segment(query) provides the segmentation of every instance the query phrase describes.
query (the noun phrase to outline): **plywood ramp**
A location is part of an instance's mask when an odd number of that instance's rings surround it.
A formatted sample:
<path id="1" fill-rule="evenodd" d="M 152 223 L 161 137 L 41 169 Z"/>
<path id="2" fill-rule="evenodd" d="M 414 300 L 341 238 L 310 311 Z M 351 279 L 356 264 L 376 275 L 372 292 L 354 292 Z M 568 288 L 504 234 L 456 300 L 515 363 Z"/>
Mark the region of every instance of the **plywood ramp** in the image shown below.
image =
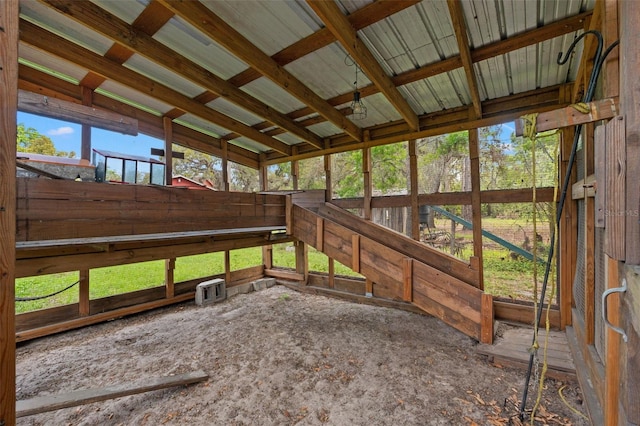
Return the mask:
<path id="1" fill-rule="evenodd" d="M 375 297 L 410 302 L 425 312 L 438 318 L 474 339 L 491 343 L 493 320 L 492 303 L 483 303 L 483 299 L 492 298 L 474 286 L 477 282 L 477 274 L 468 263 L 442 253 L 403 235 L 362 219 L 339 208 L 326 204 L 310 210 L 294 204 L 292 208 L 292 226 L 293 236 L 363 275 L 372 283 L 372 292 Z"/>

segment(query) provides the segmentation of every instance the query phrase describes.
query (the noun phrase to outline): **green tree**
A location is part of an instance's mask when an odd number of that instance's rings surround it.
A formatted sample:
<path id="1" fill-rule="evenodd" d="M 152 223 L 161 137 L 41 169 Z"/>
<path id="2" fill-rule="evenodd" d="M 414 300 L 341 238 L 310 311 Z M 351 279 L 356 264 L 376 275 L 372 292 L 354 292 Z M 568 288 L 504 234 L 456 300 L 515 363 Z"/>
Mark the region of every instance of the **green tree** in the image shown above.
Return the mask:
<path id="1" fill-rule="evenodd" d="M 260 191 L 259 182 L 258 170 L 232 162 L 229 162 L 229 168 L 230 190 L 234 191 L 249 192 L 256 192 Z"/>
<path id="2" fill-rule="evenodd" d="M 222 163 L 220 158 L 194 150 L 182 147 L 178 148 L 174 147 L 174 151 L 184 153 L 184 159 L 173 159 L 173 175 L 181 175 L 198 182 L 202 182 L 207 179 L 211 181 L 216 189 L 223 189 L 221 164 Z"/>
<path id="3" fill-rule="evenodd" d="M 27 128 L 23 123 L 19 123 L 17 127 L 17 151 L 22 152 L 40 154 L 63 157 L 75 158 L 75 152 L 58 151 L 55 147 L 53 141 L 48 137 L 39 133 L 36 129 L 31 127 Z"/>

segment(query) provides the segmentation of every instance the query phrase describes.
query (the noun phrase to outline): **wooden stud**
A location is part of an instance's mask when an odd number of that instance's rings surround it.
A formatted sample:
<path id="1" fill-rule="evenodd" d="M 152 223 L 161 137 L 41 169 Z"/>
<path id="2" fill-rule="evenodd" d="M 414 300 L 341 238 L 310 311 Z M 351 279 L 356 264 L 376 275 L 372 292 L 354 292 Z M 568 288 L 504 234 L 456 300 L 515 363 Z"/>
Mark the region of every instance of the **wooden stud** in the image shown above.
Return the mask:
<path id="1" fill-rule="evenodd" d="M 481 343 L 489 344 L 493 344 L 494 328 L 494 311 L 493 296 L 487 293 L 483 293 L 481 297 Z"/>
<path id="2" fill-rule="evenodd" d="M 83 123 L 81 129 L 81 159 L 91 161 L 91 125 L 87 123 Z M 93 105 L 93 90 L 87 87 L 83 86 L 81 87 L 82 95 L 82 105 L 90 107 Z"/>
<path id="3" fill-rule="evenodd" d="M 640 68 L 640 50 L 636 42 L 625 42 L 629 40 L 635 41 L 640 39 L 640 27 L 637 23 L 640 19 L 640 3 L 633 1 L 618 3 L 621 35 L 620 56 L 625 59 L 621 63 L 621 79 L 620 83 L 621 91 L 621 114 L 627 119 L 626 126 L 621 126 L 621 130 L 626 132 L 624 151 L 624 156 L 626 160 L 626 178 L 627 186 L 624 190 L 626 195 L 626 208 L 628 212 L 625 225 L 626 243 L 624 260 L 627 265 L 640 265 L 640 191 L 638 191 L 638 182 L 640 182 L 640 119 L 640 82 L 637 75 Z"/>
<path id="4" fill-rule="evenodd" d="M 336 288 L 335 287 L 335 263 L 334 259 L 330 258 L 328 258 L 328 285 L 330 289 Z"/>
<path id="5" fill-rule="evenodd" d="M 412 302 L 413 298 L 413 258 L 403 258 L 403 300 L 407 302 Z"/>
<path id="6" fill-rule="evenodd" d="M 607 327 L 606 346 L 605 381 L 604 417 L 606 426 L 617 426 L 619 414 L 618 410 L 620 393 L 620 341 L 621 337 L 618 333 Z M 620 299 L 618 293 L 613 293 L 607 298 L 608 308 L 608 321 L 613 325 L 619 327 L 621 318 L 620 313 Z M 607 256 L 607 288 L 620 287 L 620 282 L 618 268 L 618 262 L 614 259 Z"/>
<path id="7" fill-rule="evenodd" d="M 480 173 L 479 146 L 479 138 L 478 129 L 473 129 L 469 131 L 469 146 L 471 173 L 471 194 L 472 214 L 473 236 L 473 243 L 474 257 L 476 257 L 478 262 L 478 288 L 484 290 L 483 257 L 482 217 Z"/>
<path id="8" fill-rule="evenodd" d="M 590 345 L 594 344 L 595 334 L 595 243 L 595 202 L 594 198 L 587 197 L 584 199 L 585 207 L 585 216 L 584 220 L 585 246 L 584 260 L 585 264 L 584 277 L 584 288 L 585 292 L 584 296 L 585 328 L 586 343 Z M 583 127 L 584 131 L 583 153 L 584 157 L 584 176 L 592 175 L 594 167 L 594 125 L 590 123 Z"/>
<path id="9" fill-rule="evenodd" d="M 606 222 L 606 217 L 605 212 L 606 208 L 605 203 L 605 195 L 607 187 L 606 182 L 606 137 L 605 133 L 606 126 L 602 125 L 596 127 L 594 133 L 594 159 L 595 163 L 594 167 L 595 203 L 595 227 L 600 228 L 605 228 Z"/>
<path id="10" fill-rule="evenodd" d="M 626 256 L 625 249 L 630 240 L 640 240 L 640 233 L 634 233 L 633 230 L 626 229 L 626 224 L 633 221 L 638 222 L 638 204 L 626 205 L 629 198 L 625 196 L 630 192 L 637 192 L 636 181 L 628 180 L 634 172 L 626 162 L 633 159 L 628 158 L 625 149 L 633 142 L 625 137 L 625 120 L 623 116 L 619 116 L 606 124 L 606 176 L 605 213 L 607 226 L 605 230 L 605 252 L 614 259 L 624 261 Z M 627 192 L 626 182 L 633 182 L 631 191 Z"/>
<path id="11" fill-rule="evenodd" d="M 418 195 L 419 195 L 418 178 L 417 156 L 416 145 L 416 140 L 415 139 L 408 141 L 409 166 L 409 190 L 411 198 L 411 235 L 413 239 L 420 241 L 420 209 Z"/>
<path id="12" fill-rule="evenodd" d="M 559 298 L 560 296 L 560 321 L 561 330 L 572 323 L 573 285 L 577 259 L 577 251 L 575 245 L 577 238 L 577 231 L 578 227 L 576 202 L 572 200 L 567 200 L 563 210 L 559 229 L 560 283 Z M 560 166 L 559 175 L 565 176 L 574 133 L 574 128 L 566 128 L 561 130 Z M 575 181 L 576 171 L 575 166 L 572 172 L 572 181 Z"/>
<path id="13" fill-rule="evenodd" d="M 299 241 L 295 243 L 296 274 L 297 273 L 303 276 L 303 280 L 306 285 L 309 273 L 308 262 L 308 247 L 303 241 Z"/>
<path id="14" fill-rule="evenodd" d="M 370 279 L 366 279 L 365 282 L 365 292 L 367 296 L 373 296 L 374 290 L 373 291 L 374 284 L 372 280 Z"/>
<path id="15" fill-rule="evenodd" d="M 292 162 L 291 160 L 291 166 L 292 182 L 293 190 L 297 191 L 299 188 L 299 163 L 297 160 L 293 160 Z M 298 147 L 293 145 L 292 150 L 292 155 L 295 155 L 294 156 L 298 154 Z"/>
<path id="16" fill-rule="evenodd" d="M 316 222 L 316 248 L 317 250 L 322 252 L 324 249 L 324 219 L 321 217 L 317 217 Z"/>
<path id="17" fill-rule="evenodd" d="M 16 203 L 16 156 L 17 124 L 16 120 L 18 97 L 18 68 L 19 6 L 18 1 L 2 1 L 0 5 L 0 74 L 0 90 L 3 106 L 0 110 L 0 242 L 0 314 L 0 422 L 9 425 L 15 424 L 16 373 L 15 350 L 15 279 Z"/>
<path id="18" fill-rule="evenodd" d="M 79 316 L 88 316 L 90 313 L 90 269 L 81 269 L 79 272 L 79 301 L 78 305 L 79 309 Z"/>
<path id="19" fill-rule="evenodd" d="M 323 156 L 324 160 L 325 182 L 325 202 L 331 202 L 333 197 L 332 187 L 331 166 L 332 163 L 330 154 L 328 154 Z"/>
<path id="20" fill-rule="evenodd" d="M 371 148 L 363 148 L 362 152 L 363 154 L 363 162 L 362 167 L 364 184 L 363 211 L 364 212 L 363 217 L 366 220 L 371 220 L 372 210 L 371 204 L 373 187 L 372 181 L 371 164 Z M 366 133 L 365 136 L 369 136 Z"/>
<path id="21" fill-rule="evenodd" d="M 222 154 L 221 157 L 222 179 L 224 191 L 229 191 L 230 189 L 229 175 L 228 164 L 228 142 L 222 138 L 221 143 Z"/>
<path id="22" fill-rule="evenodd" d="M 173 298 L 175 293 L 174 288 L 174 280 L 175 262 L 175 258 L 171 259 L 165 259 L 165 297 L 168 299 Z"/>
<path id="23" fill-rule="evenodd" d="M 172 152 L 173 138 L 173 131 L 172 122 L 171 118 L 164 116 L 163 119 L 164 139 L 165 165 L 165 185 L 170 186 L 172 183 L 172 179 L 173 175 L 172 173 L 173 163 Z"/>
<path id="24" fill-rule="evenodd" d="M 290 194 L 285 196 L 285 213 L 286 231 L 287 235 L 293 235 L 293 224 L 294 220 L 293 215 L 293 206 L 292 197 Z"/>
<path id="25" fill-rule="evenodd" d="M 354 272 L 360 273 L 360 236 L 357 234 L 352 234 L 352 268 Z"/>
<path id="26" fill-rule="evenodd" d="M 224 252 L 224 260 L 225 282 L 230 284 L 231 280 L 231 274 L 232 270 L 231 269 L 230 252 L 229 249 Z M 271 268 L 271 265 L 269 265 L 269 268 Z M 271 247 L 270 245 L 269 248 Z"/>

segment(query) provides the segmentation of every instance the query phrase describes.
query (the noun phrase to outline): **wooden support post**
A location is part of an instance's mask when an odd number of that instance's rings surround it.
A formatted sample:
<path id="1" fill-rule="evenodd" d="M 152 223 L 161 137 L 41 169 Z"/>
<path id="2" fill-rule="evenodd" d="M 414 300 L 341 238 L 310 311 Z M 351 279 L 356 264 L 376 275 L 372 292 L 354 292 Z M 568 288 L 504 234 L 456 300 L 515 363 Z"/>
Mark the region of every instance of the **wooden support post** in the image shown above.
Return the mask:
<path id="1" fill-rule="evenodd" d="M 367 278 L 365 281 L 365 295 L 368 297 L 372 297 L 373 295 L 373 281 Z"/>
<path id="2" fill-rule="evenodd" d="M 331 289 L 335 288 L 335 263 L 334 259 L 330 258 L 328 258 L 328 284 L 330 289 Z"/>
<path id="3" fill-rule="evenodd" d="M 222 154 L 221 159 L 222 175 L 223 191 L 230 191 L 229 175 L 228 170 L 228 142 L 222 138 L 221 142 Z"/>
<path id="4" fill-rule="evenodd" d="M 292 162 L 291 160 L 291 170 L 292 178 L 293 190 L 298 190 L 299 188 L 299 163 L 297 160 L 293 160 Z M 294 156 L 298 154 L 298 147 L 293 145 L 292 150 L 292 155 L 295 155 Z"/>
<path id="5" fill-rule="evenodd" d="M 604 417 L 606 426 L 617 426 L 619 414 L 618 410 L 619 404 L 620 372 L 620 334 L 607 327 L 605 375 L 605 388 Z M 614 293 L 607 297 L 608 309 L 608 321 L 615 326 L 620 327 L 620 300 L 619 293 Z M 618 262 L 614 259 L 607 256 L 607 288 L 619 287 L 621 284 L 619 281 Z"/>
<path id="6" fill-rule="evenodd" d="M 333 197 L 332 188 L 331 165 L 332 163 L 331 158 L 331 154 L 327 154 L 323 156 L 324 160 L 325 182 L 325 202 L 331 202 Z"/>
<path id="7" fill-rule="evenodd" d="M 418 183 L 418 170 L 417 163 L 416 140 L 411 140 L 408 142 L 409 162 L 409 189 L 411 200 L 411 234 L 412 238 L 418 241 L 420 240 L 420 211 L 418 199 L 419 192 Z"/>
<path id="8" fill-rule="evenodd" d="M 175 259 L 165 259 L 165 298 L 169 299 L 174 297 L 174 277 L 175 263 Z"/>
<path id="9" fill-rule="evenodd" d="M 87 160 L 91 163 L 91 136 L 92 128 L 90 124 L 83 123 L 81 127 L 81 159 Z M 81 86 L 82 96 L 82 104 L 85 106 L 93 106 L 93 90 L 85 86 Z"/>
<path id="10" fill-rule="evenodd" d="M 472 214 L 473 236 L 473 243 L 474 257 L 477 258 L 478 274 L 478 288 L 484 290 L 483 257 L 482 217 L 480 174 L 479 145 L 479 136 L 478 129 L 473 129 L 469 131 L 469 147 L 470 159 L 471 181 L 471 194 Z"/>
<path id="11" fill-rule="evenodd" d="M 19 6 L 18 1 L 1 1 L 0 6 L 0 76 L 0 94 L 3 106 L 0 110 L 0 242 L 0 315 L 0 424 L 15 425 L 16 416 L 15 308 L 15 275 L 16 207 L 16 160 L 18 81 L 18 48 Z"/>
<path id="12" fill-rule="evenodd" d="M 285 195 L 285 212 L 286 234 L 288 235 L 293 235 L 293 204 L 291 195 Z"/>
<path id="13" fill-rule="evenodd" d="M 227 250 L 224 253 L 224 263 L 225 279 L 225 283 L 228 284 L 231 282 L 231 267 L 230 256 L 230 252 L 231 251 Z M 267 269 L 271 269 L 271 265 L 270 264 Z"/>
<path id="14" fill-rule="evenodd" d="M 585 304 L 584 308 L 585 316 L 585 331 L 586 343 L 590 345 L 594 344 L 595 334 L 595 226 L 595 199 L 592 197 L 585 197 L 584 201 L 585 205 L 585 219 L 584 223 L 585 241 L 585 251 L 584 255 L 585 267 L 584 273 L 585 293 L 584 298 Z M 591 122 L 583 127 L 585 136 L 583 144 L 584 168 L 584 176 L 591 176 L 594 172 L 594 127 Z"/>
<path id="15" fill-rule="evenodd" d="M 560 320 L 562 329 L 572 324 L 572 306 L 573 302 L 572 291 L 577 260 L 577 253 L 575 245 L 577 238 L 577 231 L 578 227 L 576 202 L 568 198 L 565 204 L 562 214 L 559 230 L 559 244 L 560 266 L 559 270 L 560 278 L 560 287 L 559 291 L 560 303 Z M 567 128 L 561 130 L 561 139 L 559 175 L 562 180 L 566 173 L 574 132 L 574 128 Z M 575 183 L 576 171 L 575 166 L 572 175 L 571 181 Z"/>
<path id="16" fill-rule="evenodd" d="M 163 119 L 164 139 L 165 151 L 165 185 L 172 185 L 172 171 L 173 159 L 172 155 L 173 133 L 172 118 L 164 116 Z"/>
<path id="17" fill-rule="evenodd" d="M 413 258 L 404 258 L 402 268 L 403 266 L 403 300 L 407 302 L 413 302 Z"/>
<path id="18" fill-rule="evenodd" d="M 268 189 L 267 167 L 264 163 L 264 154 L 261 154 L 261 159 L 259 171 L 259 182 L 261 191 L 267 191 Z M 262 252 L 263 264 L 265 269 L 272 269 L 273 265 L 273 250 L 272 245 L 266 245 L 262 247 Z M 287 233 L 293 230 L 289 228 L 292 221 L 291 215 L 292 211 L 291 201 L 290 197 L 287 197 L 289 204 L 285 206 L 287 218 Z"/>
<path id="19" fill-rule="evenodd" d="M 483 293 L 481 297 L 481 343 L 491 344 L 493 343 L 494 329 L 494 313 L 493 296 L 487 293 Z"/>
<path id="20" fill-rule="evenodd" d="M 90 314 L 90 269 L 83 269 L 79 271 L 79 315 L 84 317 Z"/>
<path id="21" fill-rule="evenodd" d="M 371 162 L 371 148 L 365 147 L 367 148 L 363 148 L 363 165 L 364 193 L 363 218 L 366 220 L 371 220 L 372 214 L 372 209 L 371 205 L 373 188 L 372 187 Z"/>
<path id="22" fill-rule="evenodd" d="M 360 236 L 355 233 L 352 237 L 352 268 L 354 272 L 360 273 Z"/>
<path id="23" fill-rule="evenodd" d="M 304 284 L 306 285 L 308 281 L 309 272 L 308 265 L 308 246 L 302 241 L 295 242 L 296 273 L 301 274 L 304 278 Z"/>
<path id="24" fill-rule="evenodd" d="M 321 217 L 317 217 L 316 222 L 316 247 L 318 251 L 323 252 L 324 250 L 324 219 Z"/>

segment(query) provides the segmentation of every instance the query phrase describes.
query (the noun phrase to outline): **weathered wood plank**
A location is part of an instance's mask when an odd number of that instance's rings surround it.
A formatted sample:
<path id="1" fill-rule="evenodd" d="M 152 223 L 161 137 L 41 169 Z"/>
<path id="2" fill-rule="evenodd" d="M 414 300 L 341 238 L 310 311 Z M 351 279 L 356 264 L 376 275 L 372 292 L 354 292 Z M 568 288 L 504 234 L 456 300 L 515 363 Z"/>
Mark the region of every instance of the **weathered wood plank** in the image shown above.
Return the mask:
<path id="1" fill-rule="evenodd" d="M 197 383 L 207 380 L 209 376 L 201 370 L 198 370 L 193 372 L 172 376 L 147 379 L 143 382 L 122 384 L 103 388 L 74 391 L 64 394 L 43 396 L 17 402 L 16 407 L 16 417 L 23 417 L 66 408 L 142 393 L 179 386 Z"/>
<path id="2" fill-rule="evenodd" d="M 480 341 L 481 343 L 492 344 L 494 335 L 494 312 L 493 297 L 489 294 L 483 292 L 481 299 L 481 313 L 482 317 L 481 324 L 481 336 Z"/>
<path id="3" fill-rule="evenodd" d="M 541 113 L 537 116 L 535 132 L 539 132 L 573 126 L 611 118 L 615 116 L 619 110 L 617 98 L 610 98 L 599 100 L 588 103 L 588 112 L 584 113 L 571 106 L 551 111 Z M 522 119 L 515 120 L 517 136 L 522 136 L 523 132 L 524 124 Z"/>
<path id="4" fill-rule="evenodd" d="M 409 258 L 405 258 L 403 261 L 403 300 L 408 302 L 412 302 L 412 296 L 413 288 L 412 290 L 413 280 L 413 259 Z"/>
<path id="5" fill-rule="evenodd" d="M 638 238 L 638 234 L 631 236 L 625 235 L 625 227 L 628 217 L 633 217 L 636 222 L 638 221 L 638 206 L 629 206 L 627 211 L 626 198 L 626 179 L 627 167 L 625 131 L 625 120 L 623 116 L 617 116 L 606 125 L 606 188 L 605 200 L 606 209 L 605 213 L 607 225 L 605 231 L 605 253 L 614 259 L 625 261 L 626 240 L 630 238 Z"/>

